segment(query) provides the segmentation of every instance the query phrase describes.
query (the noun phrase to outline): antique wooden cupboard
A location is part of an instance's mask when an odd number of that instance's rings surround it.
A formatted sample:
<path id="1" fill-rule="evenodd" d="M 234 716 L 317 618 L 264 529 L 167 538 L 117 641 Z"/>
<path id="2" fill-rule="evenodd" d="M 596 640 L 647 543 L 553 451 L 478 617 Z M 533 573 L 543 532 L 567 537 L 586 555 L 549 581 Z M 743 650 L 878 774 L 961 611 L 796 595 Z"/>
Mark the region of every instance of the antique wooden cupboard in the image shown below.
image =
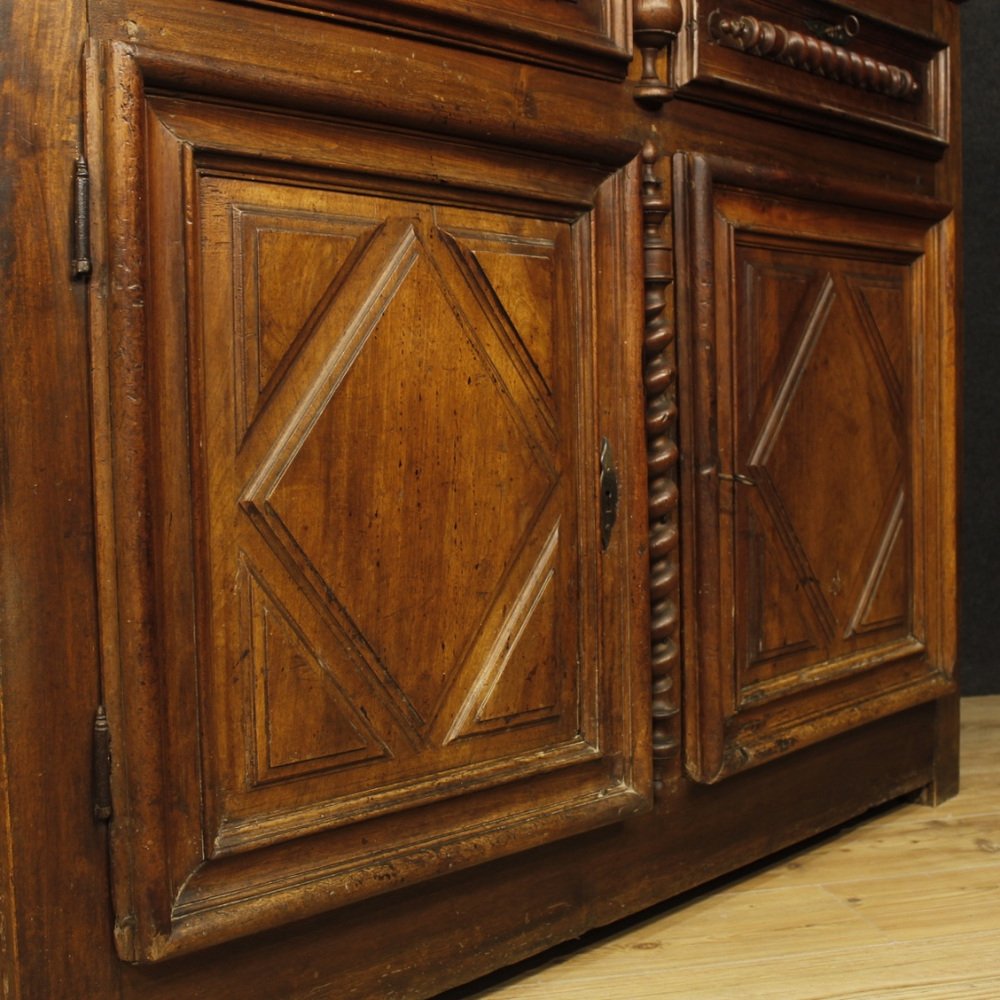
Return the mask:
<path id="1" fill-rule="evenodd" d="M 957 789 L 955 583 L 958 134 L 958 9 L 951 0 L 333 0 L 4 0 L 4 110 L 0 643 L 0 951 L 4 999 L 422 998 L 683 891 L 905 793 L 937 801 Z"/>

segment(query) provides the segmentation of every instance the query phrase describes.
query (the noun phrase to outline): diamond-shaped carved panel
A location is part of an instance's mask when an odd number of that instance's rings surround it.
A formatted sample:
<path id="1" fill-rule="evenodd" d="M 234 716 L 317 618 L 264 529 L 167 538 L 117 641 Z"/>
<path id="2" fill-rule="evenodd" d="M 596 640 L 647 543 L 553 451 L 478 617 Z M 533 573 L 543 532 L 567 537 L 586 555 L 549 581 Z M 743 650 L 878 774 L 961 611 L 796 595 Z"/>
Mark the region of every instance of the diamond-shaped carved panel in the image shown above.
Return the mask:
<path id="1" fill-rule="evenodd" d="M 815 306 L 816 298 L 822 283 L 822 277 L 813 269 L 788 261 L 773 262 L 754 259 L 745 263 L 743 271 L 744 305 L 745 314 L 752 318 L 752 329 L 757 330 L 763 322 L 781 331 L 802 329 Z M 796 343 L 794 336 L 755 337 L 754 350 L 748 352 L 743 360 L 743 391 L 757 397 L 759 406 L 767 407 L 773 399 L 774 386 L 762 385 L 762 380 L 774 380 L 791 365 Z M 759 414 L 753 418 L 760 421 Z"/>
<path id="2" fill-rule="evenodd" d="M 556 332 L 567 328 L 561 318 L 571 312 L 561 286 L 566 275 L 560 274 L 560 257 L 567 249 L 559 243 L 566 239 L 556 226 L 522 223 L 514 233 L 483 227 L 473 229 L 449 225 L 441 231 L 472 295 L 493 329 L 497 343 L 503 347 L 503 356 L 492 355 L 499 370 L 510 369 L 509 381 L 521 383 L 526 387 L 532 406 L 554 431 L 556 420 L 554 412 L 559 366 Z"/>
<path id="3" fill-rule="evenodd" d="M 476 253 L 476 258 L 524 347 L 525 352 L 547 391 L 551 394 L 555 378 L 553 332 L 555 279 L 552 253 L 539 252 L 541 248 L 510 248 L 505 252 L 483 249 Z M 535 249 L 534 253 L 525 251 Z"/>
<path id="4" fill-rule="evenodd" d="M 782 529 L 801 546 L 806 562 L 836 622 L 848 622 L 857 602 L 859 578 L 867 567 L 860 564 L 887 497 L 896 485 L 903 454 L 891 392 L 871 354 L 853 311 L 838 291 L 832 287 L 811 318 L 773 412 L 767 415 L 764 429 L 749 462 L 756 477 L 765 474 L 776 498 L 775 515 L 783 520 Z M 858 479 L 867 485 L 858 490 Z"/>
<path id="5" fill-rule="evenodd" d="M 813 263 L 800 255 L 763 254 L 753 246 L 744 251 L 741 270 L 746 298 L 738 385 L 737 462 L 751 488 L 740 488 L 738 518 L 748 540 L 737 547 L 749 582 L 745 681 L 757 681 L 858 648 L 859 643 L 881 641 L 888 628 L 905 629 L 909 616 L 909 571 L 904 520 L 908 508 L 903 487 L 906 447 L 902 420 L 903 292 L 898 275 L 884 265 L 860 276 L 832 258 Z"/>
<path id="6" fill-rule="evenodd" d="M 509 392 L 477 345 L 426 253 L 417 250 L 321 411 L 282 442 L 282 455 L 292 454 L 266 496 L 266 510 L 290 538 L 296 558 L 304 559 L 359 631 L 367 645 L 425 723 L 431 721 L 454 673 L 458 670 L 525 539 L 557 481 L 557 469 L 520 414 Z"/>
<path id="7" fill-rule="evenodd" d="M 747 581 L 751 598 L 748 606 L 749 658 L 754 665 L 804 652 L 814 653 L 825 647 L 825 635 L 803 590 L 801 578 L 782 544 L 775 544 L 775 540 L 761 525 L 754 506 L 749 506 L 747 512 L 750 546 Z"/>
<path id="8" fill-rule="evenodd" d="M 907 328 L 906 303 L 899 282 L 889 277 L 884 277 L 879 280 L 862 275 L 852 276 L 847 279 L 859 314 L 870 334 L 870 340 L 888 384 L 893 387 L 897 397 L 901 398 L 906 379 L 906 366 L 908 359 L 904 332 Z"/>
<path id="9" fill-rule="evenodd" d="M 521 244 L 505 245 L 498 242 L 495 247 L 486 242 L 475 253 L 475 258 L 518 342 L 517 347 L 531 373 L 538 379 L 540 388 L 550 396 L 555 380 L 555 347 L 552 341 L 555 311 L 555 264 L 552 246 Z"/>
<path id="10" fill-rule="evenodd" d="M 905 622 L 908 605 L 908 585 L 910 569 L 904 529 L 905 495 L 902 488 L 894 499 L 892 512 L 885 523 L 885 529 L 878 541 L 878 547 L 873 559 L 869 561 L 871 569 L 849 629 L 849 634 L 869 632 Z"/>

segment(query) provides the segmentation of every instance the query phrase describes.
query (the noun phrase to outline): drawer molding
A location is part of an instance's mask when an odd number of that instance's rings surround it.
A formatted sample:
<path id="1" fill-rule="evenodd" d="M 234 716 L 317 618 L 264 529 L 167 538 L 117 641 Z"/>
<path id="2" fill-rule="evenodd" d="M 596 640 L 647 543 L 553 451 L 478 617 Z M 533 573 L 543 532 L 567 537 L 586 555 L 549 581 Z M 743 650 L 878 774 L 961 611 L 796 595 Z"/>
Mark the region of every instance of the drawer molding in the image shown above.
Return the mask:
<path id="1" fill-rule="evenodd" d="M 923 90 L 912 73 L 904 68 L 864 56 L 811 34 L 796 31 L 780 24 L 746 15 L 735 15 L 716 10 L 708 17 L 711 36 L 722 44 L 738 49 L 746 54 L 776 61 L 795 69 L 837 81 L 850 86 L 906 101 L 918 101 Z"/>
<path id="2" fill-rule="evenodd" d="M 950 142 L 950 51 L 945 41 L 934 34 L 911 29 L 877 16 L 853 14 L 848 6 L 829 0 L 808 0 L 794 9 L 781 0 L 688 0 L 684 12 L 685 25 L 669 48 L 670 99 L 708 104 L 759 119 L 782 121 L 795 127 L 833 135 L 931 160 L 938 158 Z"/>

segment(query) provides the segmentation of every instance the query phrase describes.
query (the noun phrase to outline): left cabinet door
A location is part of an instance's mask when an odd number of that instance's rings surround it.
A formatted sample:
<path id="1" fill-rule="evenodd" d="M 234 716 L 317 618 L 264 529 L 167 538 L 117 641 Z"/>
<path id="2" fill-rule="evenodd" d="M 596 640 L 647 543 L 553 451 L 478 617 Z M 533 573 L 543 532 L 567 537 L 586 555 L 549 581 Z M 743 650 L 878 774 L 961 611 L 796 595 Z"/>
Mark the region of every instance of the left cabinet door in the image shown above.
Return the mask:
<path id="1" fill-rule="evenodd" d="M 165 53 L 108 43 L 91 66 L 91 145 L 102 207 L 93 324 L 104 675 L 114 742 L 114 887 L 119 950 L 128 959 L 152 962 L 620 819 L 650 804 L 649 696 L 642 547 L 642 439 L 637 424 L 642 303 L 636 297 L 635 171 L 438 136 L 316 112 L 323 95 L 299 110 L 308 81 L 278 109 L 260 100 L 259 70 L 240 75 Z M 611 500 L 618 482 L 617 523 L 602 536 L 602 500 Z"/>

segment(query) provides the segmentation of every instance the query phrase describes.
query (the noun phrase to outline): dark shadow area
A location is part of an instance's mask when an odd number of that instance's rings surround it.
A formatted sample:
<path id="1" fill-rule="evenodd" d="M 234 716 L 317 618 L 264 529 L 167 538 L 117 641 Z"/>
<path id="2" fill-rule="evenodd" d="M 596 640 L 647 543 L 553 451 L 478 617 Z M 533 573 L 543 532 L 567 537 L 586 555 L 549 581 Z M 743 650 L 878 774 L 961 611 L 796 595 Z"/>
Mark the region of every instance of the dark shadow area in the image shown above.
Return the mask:
<path id="1" fill-rule="evenodd" d="M 1000 46 L 1000 5 L 993 0 L 973 0 L 962 5 L 965 218 L 964 222 L 964 301 L 965 305 L 964 416 L 964 462 L 962 492 L 960 667 L 963 695 L 1000 694 L 1000 650 L 995 631 L 1000 620 L 1000 404 L 1000 326 L 997 297 L 1000 280 L 1000 203 L 996 188 L 1000 173 L 1000 94 L 995 77 L 995 58 Z"/>

